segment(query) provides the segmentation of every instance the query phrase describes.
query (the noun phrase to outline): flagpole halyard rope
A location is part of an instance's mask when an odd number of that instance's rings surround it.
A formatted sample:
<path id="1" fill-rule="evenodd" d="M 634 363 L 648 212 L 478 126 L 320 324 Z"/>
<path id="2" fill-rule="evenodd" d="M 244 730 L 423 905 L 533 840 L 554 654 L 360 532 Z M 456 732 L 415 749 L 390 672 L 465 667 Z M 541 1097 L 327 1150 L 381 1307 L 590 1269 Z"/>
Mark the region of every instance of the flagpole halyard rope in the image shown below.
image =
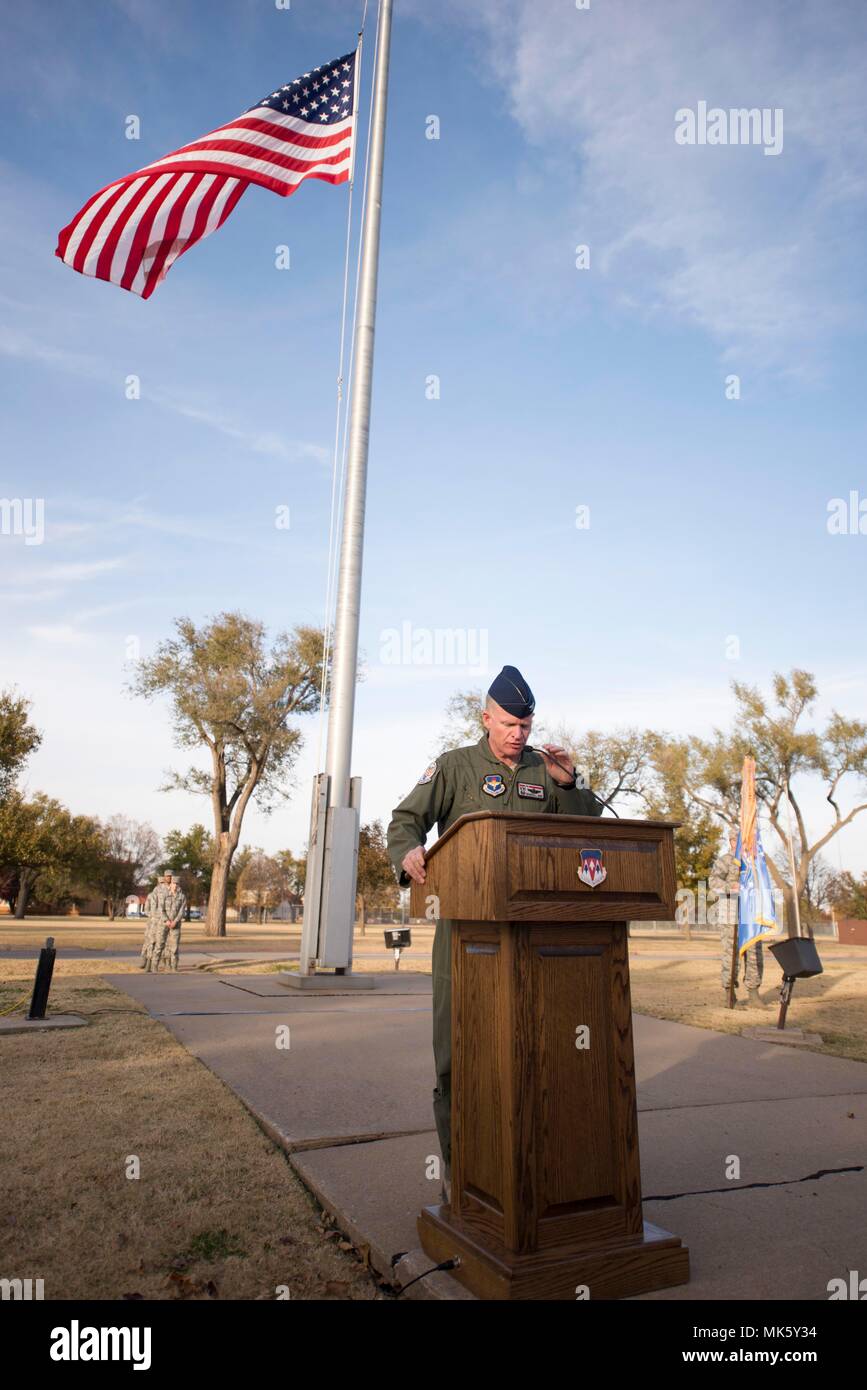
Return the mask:
<path id="1" fill-rule="evenodd" d="M 326 691 L 326 674 L 330 652 L 331 636 L 330 618 L 333 595 L 334 562 L 338 485 L 338 457 L 340 449 L 341 412 L 343 397 L 346 327 L 354 181 L 354 176 L 350 176 L 349 187 L 340 333 L 339 343 L 335 432 L 332 465 L 332 484 L 327 569 L 325 612 L 325 635 L 320 690 L 316 771 L 321 767 L 324 707 Z M 360 60 L 356 69 L 356 95 L 358 86 L 360 67 Z"/>

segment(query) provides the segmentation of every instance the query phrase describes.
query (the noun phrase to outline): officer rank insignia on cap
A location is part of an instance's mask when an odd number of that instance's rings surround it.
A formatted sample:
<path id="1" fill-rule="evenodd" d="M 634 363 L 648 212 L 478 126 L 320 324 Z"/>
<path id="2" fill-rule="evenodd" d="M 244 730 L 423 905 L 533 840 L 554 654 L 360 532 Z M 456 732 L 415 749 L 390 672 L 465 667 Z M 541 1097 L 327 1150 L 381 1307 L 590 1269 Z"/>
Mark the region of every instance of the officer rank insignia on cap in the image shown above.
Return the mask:
<path id="1" fill-rule="evenodd" d="M 523 797 L 535 799 L 544 799 L 545 795 L 545 790 L 542 785 L 519 782 L 517 788 L 519 797 Z"/>
<path id="2" fill-rule="evenodd" d="M 430 782 L 434 776 L 437 770 L 437 762 L 435 761 L 428 766 L 423 774 L 419 779 L 417 785 L 423 785 Z"/>
<path id="3" fill-rule="evenodd" d="M 493 773 L 485 776 L 482 785 L 482 790 L 489 795 L 495 797 L 504 793 L 506 788 L 503 776 L 497 773 Z"/>

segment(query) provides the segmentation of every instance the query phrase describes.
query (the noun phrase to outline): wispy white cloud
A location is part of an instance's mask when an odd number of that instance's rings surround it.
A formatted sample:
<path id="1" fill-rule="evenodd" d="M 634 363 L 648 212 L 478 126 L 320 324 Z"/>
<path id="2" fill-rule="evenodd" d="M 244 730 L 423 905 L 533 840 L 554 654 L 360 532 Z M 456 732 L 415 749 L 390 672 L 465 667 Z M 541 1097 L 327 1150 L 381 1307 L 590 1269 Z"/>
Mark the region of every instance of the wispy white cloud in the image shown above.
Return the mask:
<path id="1" fill-rule="evenodd" d="M 51 562 L 39 564 L 37 574 L 41 583 L 55 583 L 71 584 L 92 579 L 96 576 L 119 569 L 124 563 L 123 557 L 116 557 L 90 561 L 64 562 Z M 12 585 L 23 585 L 32 584 L 34 578 L 28 569 L 14 569 L 7 574 L 7 581 Z M 42 554 L 41 548 L 36 548 L 31 554 Z"/>
<path id="2" fill-rule="evenodd" d="M 525 271 L 537 300 L 561 315 L 570 311 L 562 280 L 574 242 L 591 246 L 591 272 L 626 313 L 689 323 L 708 333 L 727 361 L 804 377 L 817 371 L 830 336 L 860 320 L 866 278 L 857 251 L 867 189 L 862 140 L 867 117 L 867 12 L 857 6 L 821 7 L 803 0 L 759 6 L 740 0 L 721 8 L 668 0 L 665 9 L 621 0 L 579 10 L 561 0 L 447 0 L 433 12 L 423 0 L 408 0 L 408 13 L 422 23 L 450 21 L 485 40 L 479 44 L 481 82 L 494 80 L 529 147 L 529 157 L 516 172 L 515 190 L 536 188 L 544 211 L 530 243 L 525 238 L 533 213 L 518 208 L 519 232 L 531 251 Z M 680 146 L 674 141 L 675 111 L 703 100 L 723 108 L 783 108 L 784 150 L 772 159 L 756 147 Z M 516 241 L 505 225 L 487 275 L 498 276 Z"/>
<path id="3" fill-rule="evenodd" d="M 48 644 L 67 647 L 89 645 L 94 639 L 91 634 L 71 624 L 57 624 L 55 625 L 35 625 L 28 629 L 30 635 L 40 642 Z"/>
<path id="4" fill-rule="evenodd" d="M 217 432 L 239 444 L 248 452 L 288 463 L 311 460 L 322 467 L 331 464 L 331 453 L 323 446 L 312 442 L 287 440 L 276 432 L 250 429 L 223 413 L 206 404 L 200 404 L 161 388 L 149 389 L 141 387 L 141 399 L 185 419 Z M 84 378 L 117 391 L 117 368 L 91 355 L 36 340 L 19 330 L 0 326 L 0 354 Z"/>
<path id="5" fill-rule="evenodd" d="M 150 504 L 148 498 L 139 496 L 123 501 L 99 497 L 82 498 L 62 495 L 53 498 L 52 509 L 64 512 L 63 520 L 49 519 L 46 530 L 49 539 L 88 535 L 111 536 L 116 540 L 122 535 L 131 546 L 142 532 L 194 541 L 204 541 L 222 546 L 245 546 L 249 541 L 225 516 L 217 518 L 203 513 L 197 516 L 189 516 L 161 507 L 158 499 Z M 68 513 L 73 514 L 77 519 L 69 520 Z"/>
<path id="6" fill-rule="evenodd" d="M 244 428 L 217 411 L 182 400 L 163 390 L 142 392 L 143 398 L 186 419 L 202 424 L 239 443 L 248 451 L 286 462 L 294 462 L 310 459 L 321 465 L 328 465 L 331 461 L 331 455 L 325 447 L 311 442 L 286 440 L 275 431 L 257 431 Z"/>
<path id="7" fill-rule="evenodd" d="M 137 606 L 143 605 L 149 601 L 146 597 L 141 596 L 81 609 L 76 611 L 73 617 L 73 625 L 78 627 L 85 623 L 115 614 Z"/>

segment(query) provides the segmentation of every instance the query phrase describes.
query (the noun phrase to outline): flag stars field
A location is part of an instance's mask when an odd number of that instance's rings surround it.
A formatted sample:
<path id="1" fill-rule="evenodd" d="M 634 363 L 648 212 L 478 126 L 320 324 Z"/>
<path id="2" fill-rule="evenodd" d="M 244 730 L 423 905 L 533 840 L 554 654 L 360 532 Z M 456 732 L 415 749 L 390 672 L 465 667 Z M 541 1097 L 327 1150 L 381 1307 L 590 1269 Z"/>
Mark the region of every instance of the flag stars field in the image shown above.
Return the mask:
<path id="1" fill-rule="evenodd" d="M 251 182 L 288 197 L 307 176 L 338 184 L 347 182 L 351 166 L 355 126 L 351 103 L 356 55 L 350 59 L 340 60 L 329 68 L 323 98 L 302 109 L 299 115 L 280 115 L 289 105 L 282 95 L 289 83 L 271 93 L 232 122 L 113 183 L 94 195 L 60 234 L 55 254 L 79 273 L 105 279 L 147 299 L 180 255 L 224 223 Z M 334 135 L 314 136 L 306 116 L 327 102 L 327 84 L 341 69 L 352 73 L 342 103 L 319 113 L 317 122 L 334 125 Z"/>

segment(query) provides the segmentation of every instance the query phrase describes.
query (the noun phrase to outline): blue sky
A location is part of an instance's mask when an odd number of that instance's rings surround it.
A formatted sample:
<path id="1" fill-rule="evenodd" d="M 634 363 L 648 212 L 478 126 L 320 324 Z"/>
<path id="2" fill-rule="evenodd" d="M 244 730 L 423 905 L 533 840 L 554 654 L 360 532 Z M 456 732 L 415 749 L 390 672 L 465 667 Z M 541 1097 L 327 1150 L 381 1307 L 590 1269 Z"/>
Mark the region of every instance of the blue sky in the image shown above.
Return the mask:
<path id="1" fill-rule="evenodd" d="M 818 722 L 834 708 L 861 719 L 867 710 L 864 640 L 866 534 L 829 535 L 829 500 L 867 494 L 864 405 L 866 11 L 857 3 L 704 6 L 593 0 L 585 12 L 561 0 L 395 0 L 361 634 L 368 674 L 357 695 L 354 771 L 364 779 L 364 818 L 387 817 L 435 752 L 449 696 L 515 663 L 534 687 L 540 718 L 581 730 L 634 724 L 702 734 L 730 722 L 733 678 L 768 688 L 773 671 L 805 667 L 819 679 Z M 253 187 L 222 229 L 181 258 L 149 302 L 74 273 L 53 256 L 57 233 L 96 189 L 230 119 L 278 84 L 353 48 L 363 5 L 335 0 L 294 0 L 288 12 L 265 0 L 24 2 L 4 16 L 0 300 L 3 497 L 45 499 L 45 543 L 0 535 L 4 628 L 2 679 L 30 695 L 45 738 L 28 780 L 81 811 L 149 818 L 161 831 L 209 816 L 206 802 L 157 791 L 165 767 L 179 765 L 164 710 L 131 701 L 122 691 L 131 639 L 145 658 L 180 613 L 199 619 L 237 606 L 277 627 L 323 621 L 347 189 L 310 181 L 287 201 Z M 783 147 L 676 144 L 675 111 L 698 105 L 783 110 Z M 482 634 L 485 671 L 382 661 L 383 633 L 402 625 Z M 271 848 L 304 844 L 317 732 L 311 718 L 290 804 L 269 819 L 251 815 L 244 840 Z M 867 812 L 829 850 L 832 866 L 867 869 Z M 804 795 L 813 835 L 827 824 L 819 786 Z M 371 2 L 361 104 L 366 110 L 376 4 Z M 290 246 L 291 270 L 275 269 L 275 247 Z M 125 399 L 128 375 L 141 378 L 141 400 Z M 129 114 L 141 120 L 139 141 L 124 138 Z M 590 246 L 590 268 L 575 268 L 577 245 Z M 290 507 L 290 529 L 274 528 L 278 506 Z M 440 140 L 425 138 L 428 116 L 440 117 Z M 726 399 L 729 375 L 740 378 L 740 399 Z M 590 527 L 575 528 L 578 506 L 589 507 Z M 425 395 L 430 375 L 440 377 L 439 400 Z"/>

